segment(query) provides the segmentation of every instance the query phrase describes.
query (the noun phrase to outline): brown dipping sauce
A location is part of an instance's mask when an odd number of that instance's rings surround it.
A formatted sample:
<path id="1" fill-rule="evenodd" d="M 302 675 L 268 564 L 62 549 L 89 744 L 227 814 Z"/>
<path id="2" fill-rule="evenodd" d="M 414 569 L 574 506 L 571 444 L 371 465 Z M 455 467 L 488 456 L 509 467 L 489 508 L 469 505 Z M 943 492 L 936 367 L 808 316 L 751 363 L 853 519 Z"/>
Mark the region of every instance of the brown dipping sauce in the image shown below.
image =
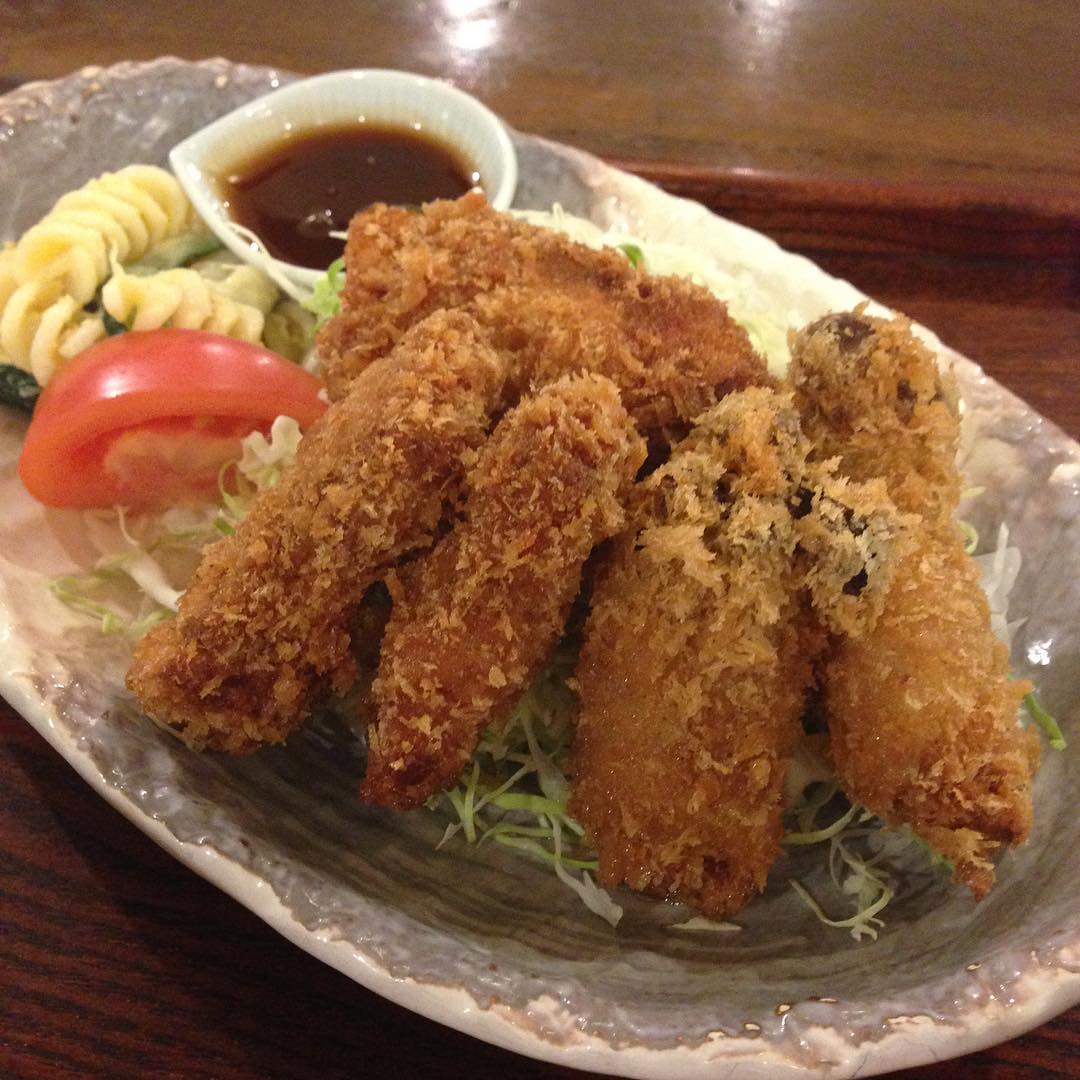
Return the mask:
<path id="1" fill-rule="evenodd" d="M 277 143 L 233 168 L 221 185 L 231 218 L 256 233 L 272 256 L 291 263 L 322 270 L 343 253 L 344 241 L 327 235 L 332 231 L 345 231 L 353 214 L 376 202 L 413 206 L 437 198 L 457 198 L 478 184 L 480 177 L 450 148 L 415 130 L 365 124 L 315 129 Z"/>

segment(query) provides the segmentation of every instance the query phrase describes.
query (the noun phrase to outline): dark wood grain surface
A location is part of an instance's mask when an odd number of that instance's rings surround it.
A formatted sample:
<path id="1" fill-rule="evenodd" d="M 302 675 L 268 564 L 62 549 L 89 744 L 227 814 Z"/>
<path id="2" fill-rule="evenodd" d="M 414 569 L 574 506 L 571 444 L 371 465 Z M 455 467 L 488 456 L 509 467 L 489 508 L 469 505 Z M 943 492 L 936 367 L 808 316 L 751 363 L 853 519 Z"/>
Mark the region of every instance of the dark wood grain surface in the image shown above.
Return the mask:
<path id="1" fill-rule="evenodd" d="M 452 78 L 484 99 L 516 126 L 582 146 L 763 231 L 928 325 L 1076 437 L 1080 435 L 1080 90 L 1075 58 L 1080 7 L 1070 0 L 975 2 L 737 0 L 660 5 L 643 0 L 582 4 L 564 0 L 444 0 L 403 4 L 323 0 L 302 13 L 291 3 L 178 5 L 160 0 L 93 2 L 0 2 L 0 92 L 30 78 L 55 77 L 82 66 L 171 53 L 191 57 L 217 54 L 311 72 L 351 66 L 396 66 Z M 245 910 L 173 861 L 99 799 L 15 712 L 0 702 L 0 1077 L 477 1077 L 559 1078 L 583 1074 L 511 1056 L 385 1003 L 279 938 Z M 1080 1077 L 1080 1008 L 1025 1036 L 955 1062 L 908 1071 L 908 1079 Z"/>

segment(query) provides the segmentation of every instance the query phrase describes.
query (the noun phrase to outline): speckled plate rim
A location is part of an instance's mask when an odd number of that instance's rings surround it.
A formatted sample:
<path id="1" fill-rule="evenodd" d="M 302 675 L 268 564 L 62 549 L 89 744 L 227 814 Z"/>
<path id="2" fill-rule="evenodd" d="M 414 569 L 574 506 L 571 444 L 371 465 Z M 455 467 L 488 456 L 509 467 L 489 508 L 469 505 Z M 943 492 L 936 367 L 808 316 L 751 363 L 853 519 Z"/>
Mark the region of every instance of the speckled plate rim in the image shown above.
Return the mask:
<path id="1" fill-rule="evenodd" d="M 617 1048 L 579 1030 L 572 1016 L 562 1015 L 555 999 L 539 998 L 522 1011 L 496 1005 L 482 1009 L 464 989 L 397 978 L 329 931 L 311 932 L 293 918 L 264 880 L 208 846 L 180 842 L 163 823 L 144 813 L 109 782 L 51 708 L 17 672 L 0 672 L 0 692 L 103 798 L 175 858 L 233 897 L 291 942 L 385 998 L 440 1023 L 518 1053 L 564 1066 L 634 1077 L 714 1077 L 738 1072 L 745 1076 L 864 1076 L 963 1055 L 1021 1034 L 1080 1000 L 1080 942 L 1071 942 L 1061 951 L 1063 965 L 1050 969 L 1037 967 L 1022 974 L 1007 1005 L 995 1000 L 965 1012 L 957 1024 L 945 1023 L 925 1015 L 896 1016 L 882 1040 L 858 1048 L 857 1054 L 831 1027 L 815 1026 L 812 1041 L 819 1061 L 830 1062 L 824 1069 L 808 1070 L 751 1038 L 717 1035 L 696 1046 L 654 1050 L 642 1047 Z M 151 74 L 155 65 L 182 63 L 172 57 L 142 64 L 126 63 L 113 70 Z M 0 656 L 17 630 L 0 604 Z M 536 1036 L 533 1021 L 542 1014 L 548 1028 L 559 1028 L 560 1043 Z M 24 85 L 17 93 L 46 95 L 51 83 L 44 82 Z M 752 238 L 772 248 L 772 241 L 755 233 Z M 212 60 L 199 63 L 218 66 L 228 61 Z"/>

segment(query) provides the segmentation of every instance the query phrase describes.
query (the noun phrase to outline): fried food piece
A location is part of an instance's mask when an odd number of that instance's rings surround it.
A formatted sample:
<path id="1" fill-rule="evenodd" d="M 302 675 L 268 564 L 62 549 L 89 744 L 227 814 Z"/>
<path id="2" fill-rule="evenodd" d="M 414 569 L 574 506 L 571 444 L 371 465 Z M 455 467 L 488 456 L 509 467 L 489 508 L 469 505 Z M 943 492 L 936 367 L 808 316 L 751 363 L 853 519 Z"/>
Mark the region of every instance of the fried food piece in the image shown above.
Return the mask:
<path id="1" fill-rule="evenodd" d="M 370 733 L 368 766 L 361 793 L 365 800 L 401 809 L 415 807 L 456 780 L 488 723 L 504 720 L 559 638 L 580 585 L 583 566 L 594 546 L 624 526 L 622 502 L 644 457 L 644 447 L 610 380 L 591 375 L 562 378 L 524 401 L 504 417 L 484 448 L 470 480 L 463 520 L 432 552 L 403 568 L 392 581 L 394 605 L 383 643 L 374 695 L 380 720 Z"/>
<path id="2" fill-rule="evenodd" d="M 807 589 L 815 618 L 832 634 L 860 635 L 873 626 L 883 610 L 899 562 L 911 548 L 914 517 L 897 512 L 881 479 L 858 483 L 834 473 L 835 463 L 806 461 L 804 481 L 796 491 L 792 508 L 797 538 L 796 563 L 800 584 Z"/>
<path id="3" fill-rule="evenodd" d="M 989 629 L 989 609 L 975 564 L 952 538 L 926 531 L 918 549 L 900 566 L 883 614 L 870 634 L 843 641 L 825 665 L 823 683 L 832 752 L 845 792 L 893 825 L 909 825 L 932 849 L 952 862 L 956 876 L 980 899 L 995 881 L 991 857 L 1001 847 L 1026 840 L 1032 820 L 1031 781 L 1039 759 L 1038 735 L 1017 725 L 1017 709 L 1030 684 L 1009 678 L 1008 650 Z"/>
<path id="4" fill-rule="evenodd" d="M 806 434 L 815 443 L 819 458 L 841 457 L 840 473 L 859 481 L 884 477 L 892 500 L 901 511 L 915 512 L 932 523 L 948 522 L 960 499 L 961 483 L 955 460 L 959 431 L 956 384 L 951 375 L 939 371 L 934 355 L 913 333 L 906 319 L 885 320 L 866 315 L 861 304 L 854 312 L 829 314 L 791 337 L 792 360 L 789 373 Z"/>
<path id="5" fill-rule="evenodd" d="M 730 391 L 769 382 L 764 361 L 755 354 L 744 331 L 730 318 L 724 305 L 703 288 L 676 277 L 647 277 L 616 254 L 624 279 L 616 286 L 606 281 L 573 286 L 520 285 L 476 297 L 473 306 L 480 320 L 491 330 L 494 343 L 514 356 L 510 393 L 521 394 L 530 386 L 546 384 L 566 372 L 586 370 L 605 375 L 618 386 L 624 404 L 643 433 L 673 429 L 684 435 L 691 421 Z"/>
<path id="6" fill-rule="evenodd" d="M 644 432 L 691 420 L 731 390 L 768 381 L 765 365 L 723 304 L 704 288 L 678 278 L 652 277 L 635 269 L 621 252 L 611 249 L 595 250 L 491 209 L 481 195 L 471 193 L 456 201 L 433 201 L 418 213 L 378 204 L 353 217 L 346 249 L 346 280 L 340 313 L 320 333 L 319 352 L 332 397 L 341 397 L 351 380 L 374 359 L 384 354 L 408 327 L 434 310 L 466 308 L 490 329 L 496 347 L 514 354 L 505 402 L 510 406 L 531 387 L 580 370 L 604 374 L 618 386 L 624 405 Z"/>
<path id="7" fill-rule="evenodd" d="M 909 825 L 931 848 L 953 862 L 955 876 L 981 898 L 993 884 L 992 854 L 1001 846 L 1025 841 L 1032 821 L 1031 783 L 1040 753 L 1036 735 L 1017 726 L 1017 708 L 1030 683 L 1009 680 L 1008 652 L 991 631 L 988 603 L 952 518 L 962 483 L 954 459 L 960 429 L 951 379 L 939 375 L 934 357 L 903 321 L 871 318 L 859 307 L 854 312 L 828 316 L 793 337 L 791 375 L 807 429 L 818 443 L 821 456 L 839 455 L 842 469 L 855 478 L 883 476 L 896 503 L 920 517 L 912 533 L 913 549 L 899 565 L 880 618 L 870 631 L 836 640 L 822 668 L 823 696 L 837 771 L 845 792 L 893 825 Z"/>
<path id="8" fill-rule="evenodd" d="M 486 433 L 490 408 L 499 397 L 505 372 L 504 361 L 479 338 L 474 322 L 461 313 L 439 313 L 414 328 L 384 360 L 371 365 L 303 440 L 295 462 L 275 487 L 261 495 L 234 534 L 209 546 L 182 601 L 177 619 L 154 628 L 137 646 L 127 681 L 149 715 L 176 729 L 189 745 L 242 753 L 283 740 L 302 721 L 320 692 L 347 690 L 354 676 L 348 624 L 367 587 L 403 554 L 429 545 Z"/>
<path id="9" fill-rule="evenodd" d="M 873 565 L 849 563 L 857 537 L 832 497 L 854 494 L 874 526 L 857 534 L 892 539 L 899 522 L 887 498 L 871 510 L 874 492 L 833 482 L 827 470 L 807 468 L 808 447 L 790 397 L 761 388 L 730 395 L 704 415 L 666 464 L 640 484 L 633 528 L 618 540 L 596 583 L 577 674 L 582 709 L 571 759 L 571 808 L 599 853 L 599 881 L 678 898 L 715 918 L 738 911 L 762 887 L 780 846 L 783 780 L 798 736 L 805 692 L 811 681 L 812 661 L 825 640 L 808 611 L 803 541 L 809 539 L 823 550 L 830 531 L 842 550 L 817 577 L 818 603 L 831 598 L 840 619 L 855 617 L 845 602 L 880 591 L 887 560 L 876 552 Z M 861 588 L 843 592 L 853 578 Z"/>

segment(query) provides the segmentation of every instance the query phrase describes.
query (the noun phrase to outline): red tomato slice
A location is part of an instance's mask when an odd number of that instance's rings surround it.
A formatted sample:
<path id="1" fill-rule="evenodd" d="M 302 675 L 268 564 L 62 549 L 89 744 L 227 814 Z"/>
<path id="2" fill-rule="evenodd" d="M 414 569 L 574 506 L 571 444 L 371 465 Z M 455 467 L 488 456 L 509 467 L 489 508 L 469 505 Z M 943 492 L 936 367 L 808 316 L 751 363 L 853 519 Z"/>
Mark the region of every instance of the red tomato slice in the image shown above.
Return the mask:
<path id="1" fill-rule="evenodd" d="M 221 465 L 240 456 L 240 439 L 254 430 L 267 431 L 277 415 L 293 416 L 303 428 L 314 422 L 326 408 L 318 379 L 269 350 L 214 333 L 168 328 L 154 331 L 131 332 L 106 339 L 77 356 L 55 376 L 39 397 L 25 441 L 18 471 L 28 491 L 45 505 L 81 508 L 106 507 L 119 504 L 138 509 L 158 508 L 213 495 Z"/>

